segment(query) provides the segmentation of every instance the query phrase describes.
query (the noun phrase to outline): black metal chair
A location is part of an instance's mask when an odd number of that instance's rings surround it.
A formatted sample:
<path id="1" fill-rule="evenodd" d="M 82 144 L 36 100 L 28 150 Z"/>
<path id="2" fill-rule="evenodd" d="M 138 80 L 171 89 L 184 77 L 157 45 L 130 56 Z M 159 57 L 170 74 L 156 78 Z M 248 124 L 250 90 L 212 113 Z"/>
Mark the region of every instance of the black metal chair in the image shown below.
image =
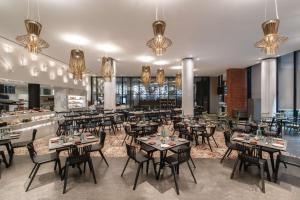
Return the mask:
<path id="1" fill-rule="evenodd" d="M 209 132 L 209 134 L 206 130 L 201 133 L 202 134 L 196 134 L 199 136 L 197 137 L 202 136 L 202 142 L 206 143 L 205 142 L 205 138 L 206 139 L 208 144 L 211 151 L 213 151 L 210 143 L 210 138 L 212 138 L 218 149 L 218 144 L 217 144 L 215 139 L 214 136 L 216 128 L 216 126 L 214 125 L 212 125 L 208 128 L 210 129 Z"/>
<path id="2" fill-rule="evenodd" d="M 7 161 L 5 156 L 4 151 L 0 151 L 0 155 L 2 158 L 3 159 L 0 158 L 0 179 L 1 177 L 1 162 L 3 161 L 7 169 L 9 166 L 9 165 Z"/>
<path id="3" fill-rule="evenodd" d="M 278 154 L 280 155 L 277 155 L 276 163 L 276 167 L 274 172 L 273 174 L 274 182 L 277 182 L 279 169 L 281 163 L 285 164 L 284 165 L 288 164 L 289 165 L 295 166 L 300 168 L 300 159 L 299 157 L 295 157 L 286 155 Z"/>
<path id="4" fill-rule="evenodd" d="M 193 138 L 191 134 L 181 134 L 180 137 L 185 139 L 191 142 L 184 144 L 188 147 L 191 147 L 191 143 L 193 140 Z M 173 153 L 178 154 L 180 149 L 183 147 L 181 146 L 177 146 L 172 148 L 169 150 Z M 192 163 L 194 168 L 196 168 L 194 161 L 191 156 L 190 159 Z"/>
<path id="5" fill-rule="evenodd" d="M 106 133 L 103 131 L 98 131 L 100 132 L 99 135 L 99 143 L 95 144 L 93 144 L 90 150 L 90 152 L 99 152 L 102 158 L 105 162 L 108 167 L 109 165 L 102 151 L 103 148 L 105 143 Z M 85 166 L 84 164 L 84 168 L 85 170 Z"/>
<path id="6" fill-rule="evenodd" d="M 11 143 L 12 148 L 13 150 L 17 148 L 20 148 L 28 146 L 26 145 L 33 142 L 34 142 L 34 141 L 36 137 L 37 129 L 33 129 L 32 133 L 32 137 L 31 140 L 20 141 L 18 142 Z"/>
<path id="7" fill-rule="evenodd" d="M 139 164 L 135 179 L 134 186 L 133 185 L 133 190 L 137 189 L 136 188 L 137 183 L 139 174 L 141 169 L 142 168 L 144 163 L 149 163 L 149 161 L 152 161 L 154 169 L 155 175 L 156 177 L 156 169 L 155 165 L 154 160 L 153 158 L 146 155 L 141 152 L 136 152 L 136 147 L 128 144 L 126 144 L 126 146 L 128 158 L 125 165 L 121 175 L 122 178 L 125 171 L 130 160 L 131 159 L 135 161 L 135 162 Z"/>
<path id="8" fill-rule="evenodd" d="M 193 178 L 195 183 L 197 184 L 197 182 L 194 175 L 190 165 L 189 162 L 190 158 L 191 160 L 190 154 L 191 148 L 192 147 L 182 146 L 182 148 L 178 149 L 178 153 L 170 156 L 167 156 L 165 160 L 169 167 L 171 168 L 175 183 L 176 189 L 177 194 L 179 195 L 179 190 L 177 181 L 176 176 L 176 171 L 179 170 L 179 165 L 184 164 L 182 163 L 187 163 L 189 169 Z"/>
<path id="9" fill-rule="evenodd" d="M 262 187 L 261 188 L 262 192 L 265 193 L 265 188 L 264 175 L 264 171 L 265 173 L 266 171 L 268 180 L 271 181 L 271 179 L 268 164 L 267 160 L 259 157 L 258 149 L 255 148 L 257 147 L 253 147 L 251 150 L 251 155 L 245 152 L 248 150 L 246 150 L 242 151 L 239 153 L 234 165 L 231 175 L 231 179 L 233 179 L 238 163 L 240 162 L 239 172 L 244 164 L 244 169 L 246 170 L 248 166 L 252 165 L 257 166 L 260 170 L 260 175 Z M 239 148 L 242 149 L 242 147 Z M 243 145 L 238 145 L 241 146 Z"/>
<path id="10" fill-rule="evenodd" d="M 222 163 L 225 158 L 225 157 L 229 157 L 233 150 L 237 151 L 240 152 L 238 151 L 242 151 L 247 147 L 243 147 L 241 150 L 240 146 L 235 143 L 232 143 L 231 140 L 232 135 L 230 131 L 224 131 L 224 133 L 225 145 L 227 146 L 227 150 L 220 161 Z"/>
<path id="11" fill-rule="evenodd" d="M 63 178 L 64 176 L 64 182 L 63 195 L 66 191 L 68 177 L 69 169 L 70 166 L 74 166 L 76 165 L 80 168 L 79 166 L 82 164 L 88 163 L 90 170 L 93 176 L 94 182 L 96 185 L 97 183 L 93 165 L 92 160 L 90 156 L 90 154 L 92 146 L 90 145 L 88 146 L 86 146 L 78 148 L 77 146 L 71 146 L 68 150 L 69 156 L 67 157 L 64 169 Z"/>
<path id="12" fill-rule="evenodd" d="M 132 144 L 134 139 L 136 139 L 137 135 L 138 137 L 138 132 L 131 130 L 131 129 L 130 125 L 126 125 L 124 126 L 125 132 L 125 136 L 123 141 L 122 144 L 123 145 L 128 137 L 130 138 L 131 137 L 130 145 Z"/>
<path id="13" fill-rule="evenodd" d="M 37 172 L 42 164 L 53 162 L 57 163 L 59 168 L 59 173 L 61 176 L 61 166 L 59 158 L 57 153 L 55 152 L 49 154 L 41 155 L 37 155 L 37 153 L 34 148 L 33 142 L 31 142 L 27 144 L 27 148 L 31 159 L 34 164 L 34 166 L 29 176 L 30 180 L 29 183 L 26 188 L 26 193 L 29 189 L 31 184 L 35 177 Z"/>

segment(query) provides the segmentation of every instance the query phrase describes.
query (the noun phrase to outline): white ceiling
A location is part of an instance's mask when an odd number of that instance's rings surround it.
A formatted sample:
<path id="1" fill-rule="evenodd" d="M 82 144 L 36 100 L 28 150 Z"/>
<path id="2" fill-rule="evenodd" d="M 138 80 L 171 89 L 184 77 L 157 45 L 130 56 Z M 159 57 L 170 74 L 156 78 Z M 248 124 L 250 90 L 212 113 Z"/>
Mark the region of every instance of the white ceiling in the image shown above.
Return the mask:
<path id="1" fill-rule="evenodd" d="M 153 56 L 152 52 L 145 44 L 147 40 L 153 37 L 152 24 L 155 18 L 155 7 L 159 2 L 159 18 L 163 18 L 167 22 L 166 34 L 174 43 L 161 58 L 155 58 L 169 61 L 169 65 L 165 66 L 167 75 L 174 74 L 176 70 L 167 69 L 173 65 L 178 65 L 181 58 L 192 56 L 200 60 L 195 60 L 196 74 L 206 76 L 215 76 L 224 72 L 227 68 L 246 67 L 257 62 L 263 55 L 258 49 L 254 48 L 254 43 L 262 37 L 261 24 L 264 20 L 265 0 L 128 0 L 40 0 L 39 4 L 41 20 L 43 27 L 41 37 L 50 44 L 50 48 L 42 52 L 68 64 L 70 50 L 78 45 L 67 43 L 62 37 L 71 34 L 75 34 L 86 38 L 90 42 L 80 47 L 85 51 L 86 63 L 91 71 L 98 73 L 100 63 L 97 59 L 106 53 L 98 49 L 97 45 L 110 43 L 119 47 L 119 52 L 107 53 L 112 57 L 118 59 L 117 75 L 139 75 L 143 63 L 137 60 L 137 56 L 146 55 Z M 280 54 L 286 53 L 300 49 L 300 0 L 278 0 L 279 15 L 281 20 L 279 33 L 289 37 L 289 41 L 280 48 Z M 0 0 L 0 35 L 14 41 L 16 36 L 25 33 L 24 19 L 27 15 L 27 0 Z M 274 0 L 268 0 L 268 18 L 274 18 Z M 153 75 L 157 67 L 153 66 L 152 71 Z M 37 0 L 30 0 L 32 5 Z"/>

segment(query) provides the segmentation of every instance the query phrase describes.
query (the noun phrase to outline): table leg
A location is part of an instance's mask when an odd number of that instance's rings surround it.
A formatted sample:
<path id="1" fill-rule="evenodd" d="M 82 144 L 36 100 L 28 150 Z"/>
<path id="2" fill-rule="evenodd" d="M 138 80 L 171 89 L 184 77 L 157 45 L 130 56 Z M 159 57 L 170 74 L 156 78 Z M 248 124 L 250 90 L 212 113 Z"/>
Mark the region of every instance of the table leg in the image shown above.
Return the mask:
<path id="1" fill-rule="evenodd" d="M 161 170 L 163 170 L 165 163 L 164 164 L 165 161 L 164 156 L 165 158 L 164 153 L 164 151 L 160 151 L 160 157 L 159 170 L 157 174 L 157 178 L 156 176 L 157 180 L 158 180 L 160 176 Z"/>

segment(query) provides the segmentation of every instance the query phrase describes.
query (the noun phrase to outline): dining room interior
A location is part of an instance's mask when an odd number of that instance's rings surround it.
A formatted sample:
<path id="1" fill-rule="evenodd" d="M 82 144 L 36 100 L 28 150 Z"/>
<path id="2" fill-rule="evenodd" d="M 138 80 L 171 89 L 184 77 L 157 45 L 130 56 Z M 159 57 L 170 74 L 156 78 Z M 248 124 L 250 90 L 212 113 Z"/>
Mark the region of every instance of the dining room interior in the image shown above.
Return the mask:
<path id="1" fill-rule="evenodd" d="M 88 200 L 101 199 L 173 199 L 201 199 L 214 200 L 225 199 L 298 200 L 300 195 L 300 31 L 300 1 L 289 0 L 117 0 L 0 0 L 0 200 L 84 199 Z"/>

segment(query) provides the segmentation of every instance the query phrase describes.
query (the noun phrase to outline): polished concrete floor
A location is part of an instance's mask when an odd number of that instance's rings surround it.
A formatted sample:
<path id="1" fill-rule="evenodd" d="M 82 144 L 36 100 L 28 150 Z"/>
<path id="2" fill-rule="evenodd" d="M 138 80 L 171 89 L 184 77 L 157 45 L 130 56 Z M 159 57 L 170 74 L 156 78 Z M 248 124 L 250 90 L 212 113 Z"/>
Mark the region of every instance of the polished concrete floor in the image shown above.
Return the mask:
<path id="1" fill-rule="evenodd" d="M 150 171 L 148 177 L 144 171 L 139 180 L 137 188 L 134 192 L 132 189 L 137 166 L 134 162 L 130 163 L 125 173 L 123 179 L 120 175 L 127 158 L 107 158 L 110 166 L 106 167 L 105 163 L 98 157 L 93 158 L 98 184 L 94 184 L 89 172 L 79 175 L 77 168 L 71 170 L 67 193 L 62 195 L 63 183 L 58 176 L 53 170 L 53 164 L 46 164 L 41 167 L 29 191 L 25 193 L 25 187 L 28 182 L 28 176 L 33 166 L 28 156 L 16 156 L 13 165 L 7 169 L 2 166 L 2 177 L 0 180 L 0 199 L 3 200 L 44 200 L 65 199 L 96 200 L 116 199 L 133 200 L 137 199 L 142 200 L 170 199 L 174 200 L 179 199 L 187 199 L 191 200 L 196 199 L 219 200 L 223 199 L 228 200 L 242 199 L 271 200 L 298 200 L 300 195 L 300 182 L 299 169 L 288 166 L 288 170 L 282 167 L 278 184 L 273 183 L 266 181 L 266 192 L 264 195 L 259 188 L 259 177 L 255 168 L 250 169 L 246 172 L 237 173 L 233 180 L 229 179 L 232 168 L 233 160 L 227 160 L 222 164 L 219 163 L 219 159 L 196 159 L 196 168 L 194 171 L 198 184 L 194 183 L 187 166 L 182 165 L 179 177 L 180 196 L 176 195 L 174 182 L 169 169 L 165 169 L 163 178 L 158 181 L 154 178 L 153 170 Z"/>

